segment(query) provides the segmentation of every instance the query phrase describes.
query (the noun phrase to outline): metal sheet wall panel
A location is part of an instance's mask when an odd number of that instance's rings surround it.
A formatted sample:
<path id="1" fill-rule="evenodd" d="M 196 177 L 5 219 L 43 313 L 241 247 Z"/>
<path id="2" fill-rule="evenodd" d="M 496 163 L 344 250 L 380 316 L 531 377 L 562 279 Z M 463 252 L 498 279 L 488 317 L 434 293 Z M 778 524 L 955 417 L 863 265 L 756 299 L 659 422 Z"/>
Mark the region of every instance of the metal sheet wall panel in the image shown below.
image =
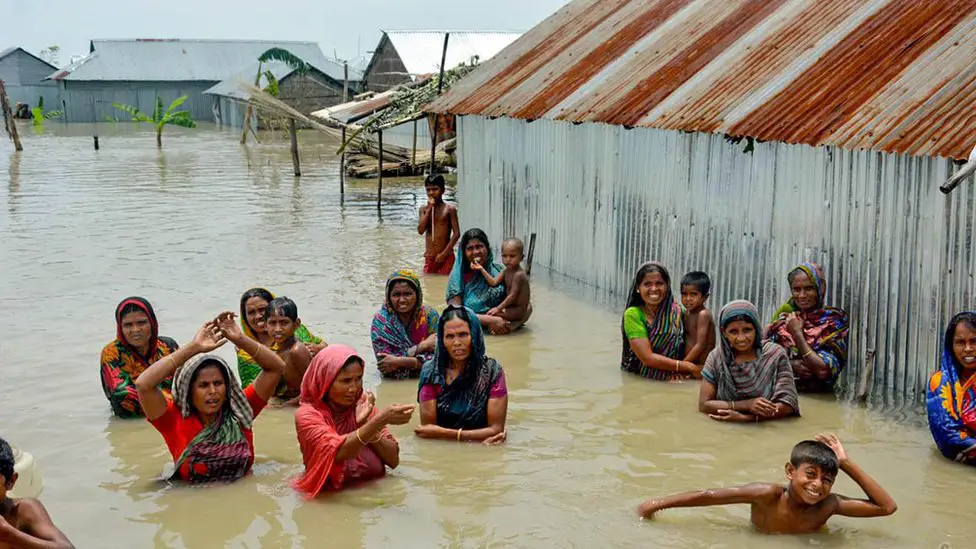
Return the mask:
<path id="1" fill-rule="evenodd" d="M 976 191 L 970 182 L 945 198 L 936 188 L 954 168 L 944 159 L 769 142 L 755 143 L 753 152 L 744 152 L 746 141 L 731 143 L 720 135 L 606 125 L 465 116 L 459 118 L 459 208 L 463 229 L 477 226 L 486 230 L 496 248 L 503 237 L 537 235 L 535 265 L 603 289 L 622 307 L 637 267 L 649 259 L 664 261 L 676 284 L 684 272 L 704 269 L 714 280 L 710 306 L 715 312 L 730 299 L 751 299 L 768 318 L 789 295 L 785 274 L 800 261 L 815 260 L 824 266 L 828 283 L 827 302 L 851 313 L 851 357 L 845 380 L 852 389 L 873 353 L 872 391 L 886 399 L 914 399 L 923 393 L 927 377 L 937 364 L 945 323 L 955 311 L 973 308 L 975 256 L 972 249 L 976 211 Z"/>

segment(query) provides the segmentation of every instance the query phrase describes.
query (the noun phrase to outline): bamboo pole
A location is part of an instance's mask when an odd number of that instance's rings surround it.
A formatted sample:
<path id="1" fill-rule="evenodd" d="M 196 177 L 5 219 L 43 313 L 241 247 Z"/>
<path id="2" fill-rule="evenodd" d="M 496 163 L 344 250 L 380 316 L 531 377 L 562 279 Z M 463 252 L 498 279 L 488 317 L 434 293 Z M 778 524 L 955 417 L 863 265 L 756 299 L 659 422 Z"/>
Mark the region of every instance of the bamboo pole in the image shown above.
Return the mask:
<path id="1" fill-rule="evenodd" d="M 7 95 L 3 80 L 0 80 L 0 106 L 3 110 L 3 115 L 6 124 L 6 128 L 14 143 L 15 151 L 23 151 L 23 147 L 19 135 L 10 105 L 9 97 Z"/>
<path id="2" fill-rule="evenodd" d="M 345 170 L 346 154 L 344 149 L 340 159 L 340 194 L 344 197 L 344 188 Z M 342 129 L 342 142 L 345 143 L 346 139 L 346 130 L 345 125 Z"/>
<path id="3" fill-rule="evenodd" d="M 413 172 L 416 172 L 417 154 L 418 126 L 418 121 L 414 119 L 413 126 L 413 139 L 412 156 L 411 167 Z"/>
<path id="4" fill-rule="evenodd" d="M 446 58 L 450 35 L 450 33 L 446 31 L 444 39 L 438 85 L 438 96 L 441 94 L 443 86 L 443 82 L 445 70 Z M 438 113 L 435 113 L 433 118 L 432 135 L 432 141 L 430 165 L 430 173 L 434 174 L 437 140 L 437 135 Z"/>
<path id="5" fill-rule="evenodd" d="M 383 175 L 383 133 L 381 129 L 378 133 L 379 157 L 378 185 L 377 208 L 379 210 L 381 209 L 382 197 Z"/>
<path id="6" fill-rule="evenodd" d="M 243 123 L 243 127 L 240 144 L 244 145 L 247 141 L 247 135 L 250 128 L 250 121 L 252 116 L 253 108 L 251 101 L 248 101 Z M 259 62 L 257 73 L 255 79 L 254 86 L 259 87 L 263 63 Z"/>
<path id="7" fill-rule="evenodd" d="M 531 233 L 529 241 L 529 248 L 527 258 L 526 273 L 529 277 L 531 274 L 532 266 L 536 241 L 537 233 Z"/>
<path id="8" fill-rule="evenodd" d="M 294 169 L 294 174 L 297 178 L 301 176 L 301 171 L 298 147 L 297 136 L 296 123 L 294 118 L 289 118 L 289 129 L 291 144 L 291 153 Z"/>
<path id="9" fill-rule="evenodd" d="M 343 97 L 342 102 L 344 103 L 348 102 L 349 83 L 348 62 L 344 62 L 344 76 Z"/>

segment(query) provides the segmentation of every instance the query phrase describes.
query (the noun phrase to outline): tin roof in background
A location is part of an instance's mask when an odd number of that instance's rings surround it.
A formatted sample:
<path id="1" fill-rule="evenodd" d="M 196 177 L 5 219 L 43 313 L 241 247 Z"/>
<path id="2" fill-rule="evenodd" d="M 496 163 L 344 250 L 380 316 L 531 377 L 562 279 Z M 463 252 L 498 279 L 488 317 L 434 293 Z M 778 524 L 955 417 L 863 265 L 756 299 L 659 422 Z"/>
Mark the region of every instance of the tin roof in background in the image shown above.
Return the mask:
<path id="1" fill-rule="evenodd" d="M 135 39 L 131 40 L 92 40 L 90 54 L 48 78 L 56 80 L 83 81 L 220 81 L 250 65 L 268 49 L 276 47 L 286 49 L 339 82 L 344 80 L 343 64 L 326 58 L 316 42 L 237 40 Z M 362 80 L 361 73 L 350 70 L 350 80 Z"/>
<path id="2" fill-rule="evenodd" d="M 487 62 L 427 108 L 432 112 L 587 122 L 748 136 L 762 140 L 966 159 L 976 141 L 976 0 L 574 0 Z"/>
<path id="3" fill-rule="evenodd" d="M 447 54 L 445 64 L 448 70 L 468 61 L 474 56 L 478 56 L 481 62 L 489 59 L 517 39 L 522 34 L 517 32 L 459 31 L 384 31 L 383 41 L 387 39 L 392 43 L 408 72 L 415 77 L 439 73 L 445 32 L 450 32 Z"/>
<path id="4" fill-rule="evenodd" d="M 203 95 L 213 95 L 226 97 L 244 101 L 250 100 L 251 94 L 241 89 L 240 83 L 253 84 L 259 67 L 259 61 L 254 61 L 242 70 L 204 91 Z M 294 69 L 285 63 L 276 61 L 261 64 L 262 73 L 269 71 L 279 83 L 294 73 Z M 308 63 L 311 67 L 310 72 L 324 74 L 322 68 L 312 63 Z M 265 87 L 268 83 L 266 77 L 262 74 L 260 86 Z M 350 82 L 353 82 L 351 68 L 350 70 Z M 341 77 L 337 82 L 341 86 L 343 82 Z"/>
<path id="5" fill-rule="evenodd" d="M 0 60 L 1 60 L 19 51 L 35 59 L 39 62 L 44 64 L 48 66 L 53 70 L 57 70 L 57 67 L 41 58 L 35 55 L 21 47 L 15 46 L 0 50 Z"/>

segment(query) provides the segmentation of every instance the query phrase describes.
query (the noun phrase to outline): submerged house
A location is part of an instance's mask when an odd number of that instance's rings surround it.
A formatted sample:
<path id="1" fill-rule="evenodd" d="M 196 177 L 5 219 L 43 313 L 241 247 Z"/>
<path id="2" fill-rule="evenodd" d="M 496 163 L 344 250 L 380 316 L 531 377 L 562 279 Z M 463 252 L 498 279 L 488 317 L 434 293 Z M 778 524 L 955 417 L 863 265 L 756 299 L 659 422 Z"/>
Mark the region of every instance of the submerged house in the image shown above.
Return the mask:
<path id="1" fill-rule="evenodd" d="M 574 0 L 493 58 L 428 107 L 428 111 L 458 115 L 459 208 L 464 228 L 483 227 L 496 245 L 503 237 L 537 235 L 535 265 L 606 291 L 622 309 L 639 264 L 657 259 L 669 267 L 674 284 L 690 270 L 705 270 L 714 280 L 710 305 L 715 311 L 731 299 L 751 299 L 769 316 L 790 295 L 785 276 L 799 261 L 814 260 L 825 266 L 828 303 L 851 313 L 850 359 L 844 381 L 848 391 L 874 372 L 865 388 L 896 400 L 923 396 L 928 374 L 937 366 L 944 329 L 951 314 L 974 306 L 976 188 L 971 180 L 945 196 L 938 187 L 976 145 L 976 10 L 973 3 L 943 2 L 828 0 L 813 2 Z"/>
<path id="2" fill-rule="evenodd" d="M 145 112 L 152 112 L 158 95 L 166 105 L 182 95 L 189 96 L 183 106 L 195 120 L 212 120 L 214 100 L 203 92 L 256 62 L 257 58 L 270 48 L 283 48 L 312 64 L 323 65 L 327 62 L 316 42 L 232 40 L 135 39 L 131 40 L 92 40 L 88 55 L 48 77 L 59 86 L 65 120 L 69 122 L 98 122 L 117 118 L 122 119 L 126 116 L 112 106 L 113 102 L 132 105 Z"/>
<path id="3" fill-rule="evenodd" d="M 381 39 L 365 69 L 364 78 L 368 91 L 383 92 L 403 84 L 416 82 L 439 72 L 444 49 L 445 34 L 450 34 L 445 65 L 449 69 L 468 62 L 476 55 L 483 63 L 517 39 L 522 33 L 510 32 L 467 31 L 384 31 Z"/>
<path id="4" fill-rule="evenodd" d="M 56 110 L 60 108 L 57 85 L 44 79 L 58 68 L 19 47 L 12 47 L 5 50 L 0 51 L 0 78 L 3 82 L 11 104 L 12 110 L 19 102 L 35 108 L 38 104 L 41 97 L 44 101 L 45 111 Z"/>

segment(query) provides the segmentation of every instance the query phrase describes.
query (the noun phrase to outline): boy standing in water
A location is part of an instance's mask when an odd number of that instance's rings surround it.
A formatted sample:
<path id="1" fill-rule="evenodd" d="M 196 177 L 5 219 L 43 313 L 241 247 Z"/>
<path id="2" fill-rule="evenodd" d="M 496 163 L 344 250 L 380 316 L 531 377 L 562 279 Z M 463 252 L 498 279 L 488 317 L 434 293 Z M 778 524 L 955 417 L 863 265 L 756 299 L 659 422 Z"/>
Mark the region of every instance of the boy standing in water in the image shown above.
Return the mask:
<path id="1" fill-rule="evenodd" d="M 294 333 L 301 325 L 301 321 L 298 316 L 297 305 L 290 299 L 286 297 L 279 297 L 270 302 L 265 312 L 265 327 L 272 340 L 271 348 L 285 361 L 285 367 L 282 379 L 275 393 L 276 397 L 284 399 L 282 406 L 297 406 L 299 398 L 303 377 L 312 359 L 312 355 L 305 344 L 297 340 Z"/>
<path id="2" fill-rule="evenodd" d="M 714 489 L 678 494 L 655 500 L 648 500 L 639 507 L 639 514 L 649 520 L 658 511 L 678 507 L 693 507 L 735 504 L 751 504 L 751 522 L 759 532 L 770 534 L 807 534 L 819 531 L 831 516 L 868 517 L 889 516 L 897 510 L 896 502 L 880 485 L 849 458 L 836 435 L 817 435 L 815 441 L 803 441 L 796 445 L 786 466 L 787 485 L 756 483 L 738 487 Z M 853 499 L 830 493 L 839 467 L 864 490 L 869 499 Z"/>
<path id="3" fill-rule="evenodd" d="M 428 204 L 420 208 L 420 217 L 418 225 L 418 234 L 426 235 L 426 241 L 424 269 L 424 274 L 432 274 L 449 275 L 455 262 L 454 248 L 460 236 L 458 216 L 456 207 L 445 203 L 443 197 L 445 190 L 445 178 L 439 174 L 432 174 L 425 179 L 425 188 L 428 199 Z"/>
<path id="4" fill-rule="evenodd" d="M 8 497 L 7 492 L 13 490 L 18 475 L 14 471 L 14 457 L 12 448 L 4 439 L 0 438 L 0 547 L 23 548 L 41 547 L 56 549 L 73 549 L 73 545 L 53 523 L 43 504 L 38 500 L 31 498 L 16 499 Z"/>
<path id="5" fill-rule="evenodd" d="M 716 342 L 716 330 L 714 320 L 709 310 L 705 308 L 705 304 L 710 294 L 711 283 L 707 273 L 696 271 L 687 273 L 682 279 L 680 287 L 681 301 L 686 310 L 684 320 L 685 346 L 686 352 L 684 360 L 703 367 L 708 354 L 714 349 Z"/>
<path id="6" fill-rule="evenodd" d="M 513 238 L 505 241 L 502 245 L 502 259 L 505 269 L 496 277 L 492 277 L 486 269 L 479 263 L 473 263 L 472 268 L 481 272 L 490 286 L 495 287 L 503 283 L 507 294 L 505 299 L 498 306 L 487 311 L 487 315 L 494 316 L 499 316 L 510 322 L 517 322 L 524 321 L 530 301 L 530 288 L 528 276 L 521 266 L 524 255 L 524 244 L 519 238 Z"/>

